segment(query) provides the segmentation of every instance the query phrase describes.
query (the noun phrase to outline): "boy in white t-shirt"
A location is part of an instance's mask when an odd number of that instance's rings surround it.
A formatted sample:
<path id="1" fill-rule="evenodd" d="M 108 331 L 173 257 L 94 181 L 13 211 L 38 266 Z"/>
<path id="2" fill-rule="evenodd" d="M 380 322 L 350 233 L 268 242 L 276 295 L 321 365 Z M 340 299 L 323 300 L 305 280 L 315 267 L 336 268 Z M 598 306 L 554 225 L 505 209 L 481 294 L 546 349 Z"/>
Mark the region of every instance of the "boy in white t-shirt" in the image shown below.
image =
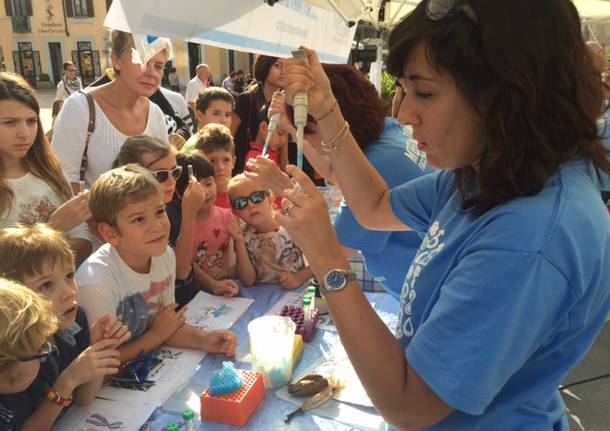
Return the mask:
<path id="1" fill-rule="evenodd" d="M 76 277 L 81 288 L 81 303 L 89 319 L 93 321 L 105 313 L 115 314 L 133 333 L 131 340 L 119 348 L 122 363 L 137 357 L 141 351 L 148 352 L 162 344 L 177 347 L 198 349 L 230 356 L 235 354 L 236 338 L 232 331 L 222 330 L 206 332 L 185 323 L 184 310 L 177 311 L 174 299 L 174 288 L 176 263 L 174 254 L 168 243 L 170 225 L 165 210 L 159 185 L 148 171 L 136 165 L 130 164 L 107 172 L 98 179 L 91 190 L 90 203 L 92 216 L 98 224 L 99 233 L 107 243 L 101 247 L 84 262 L 77 272 Z"/>

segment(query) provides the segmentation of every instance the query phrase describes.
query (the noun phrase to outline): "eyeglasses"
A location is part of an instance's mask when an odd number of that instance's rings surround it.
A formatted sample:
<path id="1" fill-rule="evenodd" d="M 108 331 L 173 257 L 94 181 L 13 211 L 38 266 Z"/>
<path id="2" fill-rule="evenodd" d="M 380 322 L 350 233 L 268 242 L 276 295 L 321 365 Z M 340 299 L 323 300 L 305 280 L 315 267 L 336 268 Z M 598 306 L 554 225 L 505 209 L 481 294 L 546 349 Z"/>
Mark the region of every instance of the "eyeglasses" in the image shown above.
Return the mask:
<path id="1" fill-rule="evenodd" d="M 179 179 L 181 175 L 183 170 L 182 166 L 178 166 L 171 170 L 164 169 L 153 171 L 151 172 L 154 177 L 159 183 L 163 183 L 167 181 L 170 176 L 175 180 Z"/>
<path id="2" fill-rule="evenodd" d="M 73 72 L 74 72 L 78 71 L 74 68 L 69 68 L 65 70 L 68 70 L 66 71 Z"/>
<path id="3" fill-rule="evenodd" d="M 428 0 L 426 6 L 426 14 L 429 19 L 433 21 L 441 21 L 452 16 L 455 16 L 457 13 L 462 12 L 474 23 L 478 26 L 478 18 L 473 8 L 468 3 L 469 0 Z"/>
<path id="4" fill-rule="evenodd" d="M 267 191 L 255 191 L 247 197 L 241 197 L 237 198 L 231 202 L 232 207 L 236 210 L 242 210 L 248 206 L 248 200 L 254 204 L 262 203 L 269 194 Z"/>
<path id="5" fill-rule="evenodd" d="M 39 353 L 34 355 L 18 358 L 19 362 L 25 362 L 39 359 L 43 364 L 48 357 L 48 356 L 57 352 L 57 347 L 49 342 L 45 342 L 41 347 Z"/>

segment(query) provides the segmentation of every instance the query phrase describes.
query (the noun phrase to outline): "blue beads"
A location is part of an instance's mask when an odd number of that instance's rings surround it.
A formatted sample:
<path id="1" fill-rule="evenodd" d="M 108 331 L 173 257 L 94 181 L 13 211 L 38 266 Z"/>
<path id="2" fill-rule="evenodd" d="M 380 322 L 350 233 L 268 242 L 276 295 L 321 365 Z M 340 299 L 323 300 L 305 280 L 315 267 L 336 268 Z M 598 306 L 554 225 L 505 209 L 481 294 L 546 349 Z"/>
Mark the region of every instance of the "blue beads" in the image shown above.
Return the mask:
<path id="1" fill-rule="evenodd" d="M 226 361 L 223 364 L 223 368 L 214 372 L 210 381 L 210 391 L 212 396 L 224 395 L 239 390 L 243 385 L 243 379 L 236 371 L 232 362 Z"/>

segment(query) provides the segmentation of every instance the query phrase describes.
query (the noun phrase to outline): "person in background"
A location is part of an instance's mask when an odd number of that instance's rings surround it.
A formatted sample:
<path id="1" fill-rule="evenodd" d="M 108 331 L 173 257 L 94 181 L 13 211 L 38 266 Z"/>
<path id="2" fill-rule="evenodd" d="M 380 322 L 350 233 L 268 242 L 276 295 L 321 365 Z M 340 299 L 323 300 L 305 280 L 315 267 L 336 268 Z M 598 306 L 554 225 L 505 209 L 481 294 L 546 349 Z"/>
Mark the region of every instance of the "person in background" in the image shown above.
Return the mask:
<path id="1" fill-rule="evenodd" d="M 326 200 L 308 178 L 292 165 L 287 168 L 297 185 L 284 193 L 284 213 L 276 216 L 305 254 L 318 281 L 345 350 L 372 403 L 392 429 L 460 430 L 480 429 L 569 431 L 565 405 L 558 388 L 569 372 L 585 356 L 610 312 L 610 217 L 599 196 L 598 172 L 610 172 L 610 163 L 596 124 L 601 112 L 603 93 L 581 35 L 581 20 L 572 0 L 473 0 L 454 2 L 423 0 L 389 34 L 387 68 L 399 80 L 406 94 L 398 115 L 399 122 L 413 126 L 413 136 L 430 164 L 439 170 L 390 190 L 369 163 L 350 132 L 341 110 L 336 108 L 332 88 L 315 52 L 308 50 L 308 62 L 286 59 L 286 100 L 291 101 L 296 92 L 307 91 L 309 112 L 317 120 L 332 171 L 353 214 L 365 228 L 392 231 L 414 229 L 424 238 L 404 280 L 396 333 L 389 330 L 370 305 L 353 275 L 329 220 Z"/>
<path id="2" fill-rule="evenodd" d="M 214 168 L 214 175 L 216 190 L 216 196 L 215 205 L 224 209 L 230 209 L 231 207 L 228 197 L 227 191 L 228 183 L 232 176 L 232 170 L 235 164 L 235 158 L 234 143 L 232 137 L 228 128 L 222 125 L 213 123 L 205 126 L 198 134 L 198 140 L 196 144 L 196 149 L 200 151 L 212 164 Z"/>
<path id="3" fill-rule="evenodd" d="M 233 170 L 233 174 L 241 173 L 244 169 L 245 157 L 250 147 L 250 142 L 256 139 L 256 135 L 258 131 L 258 112 L 271 101 L 273 93 L 284 86 L 284 71 L 283 60 L 276 57 L 257 55 L 254 64 L 254 72 L 255 80 L 242 94 L 237 97 L 230 129 L 234 138 L 236 162 Z"/>
<path id="4" fill-rule="evenodd" d="M 284 127 L 278 127 L 272 134 L 270 139 L 266 157 L 274 163 L 283 171 L 288 163 L 288 145 L 289 133 Z M 263 151 L 268 131 L 268 116 L 267 109 L 265 108 L 258 114 L 259 120 L 258 131 L 255 139 L 250 144 L 250 149 L 246 155 L 245 160 L 256 159 Z M 247 162 L 243 170 L 248 171 Z"/>
<path id="5" fill-rule="evenodd" d="M 116 77 L 107 84 L 93 88 L 89 93 L 93 98 L 96 115 L 95 130 L 91 135 L 85 155 L 85 145 L 87 138 L 87 125 L 90 117 L 87 97 L 83 94 L 77 94 L 66 102 L 57 119 L 54 130 L 53 147 L 61 162 L 67 177 L 74 187 L 78 187 L 83 167 L 85 184 L 89 189 L 100 175 L 110 170 L 125 140 L 130 136 L 145 135 L 157 137 L 163 140 L 168 140 L 165 117 L 161 109 L 147 98 L 159 89 L 165 63 L 172 55 L 172 47 L 170 41 L 164 38 L 157 38 L 151 43 L 149 52 L 141 54 L 136 50 L 132 34 L 114 30 L 111 33 L 112 61 Z"/>
<path id="6" fill-rule="evenodd" d="M 57 88 L 55 100 L 63 101 L 73 94 L 83 89 L 82 82 L 77 76 L 77 71 L 76 67 L 72 61 L 68 61 L 63 64 L 63 71 L 62 78 L 58 84 L 57 83 Z"/>
<path id="7" fill-rule="evenodd" d="M 185 98 L 190 109 L 194 112 L 196 108 L 195 103 L 199 95 L 204 89 L 212 86 L 211 75 L 209 67 L 207 64 L 199 64 L 196 68 L 196 76 L 191 79 L 187 85 Z"/>
<path id="8" fill-rule="evenodd" d="M 168 78 L 171 90 L 178 93 L 180 92 L 180 84 L 179 79 L 177 74 L 177 70 L 175 67 L 171 67 L 169 71 Z"/>
<path id="9" fill-rule="evenodd" d="M 57 117 L 63 106 L 64 102 L 63 100 L 55 100 L 53 103 L 51 111 L 52 118 L 52 122 L 51 129 L 48 130 L 45 134 L 46 138 L 48 139 L 49 143 L 52 141 L 53 131 L 54 124 Z"/>
<path id="10" fill-rule="evenodd" d="M 230 128 L 231 126 L 234 100 L 230 93 L 223 88 L 217 87 L 211 87 L 202 91 L 197 98 L 195 115 L 198 131 L 201 131 L 207 124 L 219 124 Z M 194 150 L 197 142 L 200 138 L 199 134 L 195 133 L 189 139 L 182 148 L 182 152 L 188 152 Z"/>

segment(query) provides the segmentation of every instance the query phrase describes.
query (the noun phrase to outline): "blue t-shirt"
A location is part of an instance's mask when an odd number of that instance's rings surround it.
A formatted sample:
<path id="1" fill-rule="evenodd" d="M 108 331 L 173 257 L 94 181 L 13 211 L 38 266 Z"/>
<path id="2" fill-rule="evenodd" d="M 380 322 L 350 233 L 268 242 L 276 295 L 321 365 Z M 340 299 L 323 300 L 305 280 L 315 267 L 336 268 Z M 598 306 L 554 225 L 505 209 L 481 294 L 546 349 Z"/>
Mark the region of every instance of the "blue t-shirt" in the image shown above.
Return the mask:
<path id="1" fill-rule="evenodd" d="M 460 193 L 456 191 L 454 174 L 439 171 L 392 190 L 390 197 L 394 212 L 399 219 L 425 236 L 408 272 L 402 292 L 397 335 L 406 352 L 407 361 L 435 393 L 456 410 L 430 430 L 569 430 L 565 408 L 557 388 L 568 373 L 584 356 L 604 323 L 610 309 L 610 218 L 600 199 L 591 164 L 582 159 L 562 165 L 543 190 L 535 196 L 516 198 L 476 217 L 460 210 Z"/>
<path id="2" fill-rule="evenodd" d="M 602 141 L 605 148 L 610 151 L 610 126 L 608 123 L 608 112 L 604 112 L 604 114 L 598 122 L 598 126 L 603 137 Z M 610 174 L 604 171 L 601 171 L 601 190 L 604 192 L 610 192 Z M 609 109 L 606 106 L 605 109 Z"/>
<path id="3" fill-rule="evenodd" d="M 365 260 L 367 269 L 388 292 L 398 299 L 407 270 L 421 242 L 421 237 L 415 232 L 397 232 L 368 230 L 359 224 L 348 206 L 344 202 L 335 220 L 334 226 L 341 244 L 346 247 L 360 250 Z M 365 148 L 364 153 L 368 160 L 384 179 L 391 189 L 432 171 L 426 164 L 425 154 L 417 150 L 417 144 L 396 120 L 387 117 L 383 132 L 379 140 L 370 144 Z"/>
<path id="4" fill-rule="evenodd" d="M 45 383 L 52 387 L 62 371 L 68 367 L 90 344 L 90 335 L 88 322 L 83 310 L 79 306 L 75 323 L 69 330 L 58 331 L 55 335 L 56 352 L 48 356 L 46 361 L 41 365 L 39 373 L 33 382 L 24 392 L 0 395 L 0 431 L 16 431 L 20 429 L 28 418 L 38 407 L 41 401 L 46 396 Z"/>

